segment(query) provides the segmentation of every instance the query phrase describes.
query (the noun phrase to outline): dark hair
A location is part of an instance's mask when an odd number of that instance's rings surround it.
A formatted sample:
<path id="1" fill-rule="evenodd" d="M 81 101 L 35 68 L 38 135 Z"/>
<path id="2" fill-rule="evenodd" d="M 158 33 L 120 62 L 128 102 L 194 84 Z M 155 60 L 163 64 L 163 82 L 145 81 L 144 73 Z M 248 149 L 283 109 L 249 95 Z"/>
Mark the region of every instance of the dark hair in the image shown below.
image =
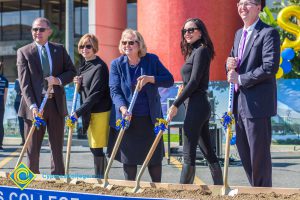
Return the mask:
<path id="1" fill-rule="evenodd" d="M 254 0 L 255 3 L 260 5 L 261 4 L 261 0 Z M 238 3 L 240 0 L 237 0 Z"/>
<path id="2" fill-rule="evenodd" d="M 182 29 L 184 29 L 184 26 L 186 23 L 191 21 L 195 23 L 195 24 L 199 29 L 201 33 L 200 43 L 208 49 L 211 59 L 213 59 L 215 55 L 214 47 L 207 30 L 205 24 L 198 18 L 188 18 L 184 24 Z M 185 59 L 190 55 L 193 49 L 192 45 L 186 42 L 185 38 L 183 33 L 181 33 L 181 41 L 180 46 L 181 48 L 181 52 Z"/>

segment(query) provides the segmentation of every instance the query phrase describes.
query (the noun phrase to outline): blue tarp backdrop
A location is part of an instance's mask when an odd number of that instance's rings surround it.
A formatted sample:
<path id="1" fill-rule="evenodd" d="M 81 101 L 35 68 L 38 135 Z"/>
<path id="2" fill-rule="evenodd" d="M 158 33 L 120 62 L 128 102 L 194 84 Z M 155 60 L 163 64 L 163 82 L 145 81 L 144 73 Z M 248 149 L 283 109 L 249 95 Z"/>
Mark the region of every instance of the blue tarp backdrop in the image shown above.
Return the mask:
<path id="1" fill-rule="evenodd" d="M 277 134 L 292 135 L 296 136 L 300 129 L 300 100 L 299 102 L 300 94 L 300 79 L 278 79 L 277 82 L 277 95 L 278 103 L 277 116 L 272 118 L 273 134 Z M 227 110 L 228 98 L 228 83 L 225 81 L 211 81 L 209 85 L 210 98 L 211 100 L 213 111 L 211 120 L 215 123 L 220 127 L 221 126 L 220 121 L 222 114 Z M 19 134 L 17 123 L 17 116 L 13 106 L 14 101 L 15 97 L 14 87 L 14 83 L 10 83 L 9 88 L 8 97 L 5 110 L 4 120 L 5 134 Z M 176 85 L 180 83 L 176 83 L 173 87 L 169 88 L 159 88 L 161 98 L 162 108 L 164 115 L 166 115 L 167 109 L 167 102 L 168 98 L 173 98 L 176 96 L 178 87 L 177 89 Z M 65 87 L 67 100 L 67 105 L 70 113 L 72 101 L 74 89 L 74 85 L 72 84 Z M 79 100 L 77 106 L 79 106 Z"/>

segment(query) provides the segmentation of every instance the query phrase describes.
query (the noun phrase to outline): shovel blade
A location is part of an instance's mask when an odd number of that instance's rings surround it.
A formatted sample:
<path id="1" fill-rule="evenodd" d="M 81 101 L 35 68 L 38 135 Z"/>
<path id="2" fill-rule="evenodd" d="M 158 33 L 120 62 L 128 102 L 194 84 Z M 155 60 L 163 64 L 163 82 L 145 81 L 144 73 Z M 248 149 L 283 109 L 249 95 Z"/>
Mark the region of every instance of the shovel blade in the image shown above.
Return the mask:
<path id="1" fill-rule="evenodd" d="M 111 190 L 113 186 L 114 185 L 109 184 L 109 182 L 108 181 L 104 181 L 102 185 L 101 183 L 101 187 L 107 189 L 107 190 Z"/>
<path id="2" fill-rule="evenodd" d="M 223 195 L 234 196 L 238 194 L 238 189 L 232 189 L 229 187 L 222 187 L 221 191 L 221 195 Z"/>
<path id="3" fill-rule="evenodd" d="M 127 187 L 122 191 L 129 193 L 141 193 L 145 190 L 139 187 L 131 188 Z"/>

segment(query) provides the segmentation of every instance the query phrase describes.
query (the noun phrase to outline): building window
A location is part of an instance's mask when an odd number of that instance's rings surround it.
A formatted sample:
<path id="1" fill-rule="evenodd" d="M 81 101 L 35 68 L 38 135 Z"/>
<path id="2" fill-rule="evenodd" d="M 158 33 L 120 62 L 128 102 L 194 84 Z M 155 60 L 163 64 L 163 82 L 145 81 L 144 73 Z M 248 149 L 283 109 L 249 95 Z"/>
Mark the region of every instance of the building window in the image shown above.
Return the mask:
<path id="1" fill-rule="evenodd" d="M 137 30 L 137 3 L 135 2 L 128 2 L 127 5 L 127 27 L 132 29 Z"/>
<path id="2" fill-rule="evenodd" d="M 21 2 L 21 39 L 24 40 L 30 40 L 32 39 L 31 32 L 31 28 L 33 20 L 38 17 L 44 17 L 44 10 L 40 8 L 42 8 L 41 1 L 23 0 Z"/>
<path id="3" fill-rule="evenodd" d="M 1 3 L 1 41 L 6 40 L 20 40 L 21 36 L 20 31 L 20 10 L 19 12 L 20 6 L 20 2 L 18 1 L 8 1 L 10 2 Z"/>
<path id="4" fill-rule="evenodd" d="M 31 28 L 33 20 L 38 17 L 45 17 L 49 19 L 53 25 L 53 31 L 56 32 L 54 40 L 61 43 L 64 41 L 65 23 L 65 14 L 66 0 L 8 0 L 0 1 L 0 60 L 4 63 L 5 67 L 4 72 L 9 80 L 13 82 L 17 75 L 16 72 L 16 49 L 27 43 L 32 42 Z M 88 0 L 74 0 L 74 22 L 75 38 L 80 38 L 83 34 L 88 33 Z"/>
<path id="5" fill-rule="evenodd" d="M 79 1 L 74 2 L 74 11 L 75 29 L 75 37 L 78 38 L 87 33 L 88 33 L 88 1 L 86 0 L 80 0 L 80 2 L 77 2 Z"/>

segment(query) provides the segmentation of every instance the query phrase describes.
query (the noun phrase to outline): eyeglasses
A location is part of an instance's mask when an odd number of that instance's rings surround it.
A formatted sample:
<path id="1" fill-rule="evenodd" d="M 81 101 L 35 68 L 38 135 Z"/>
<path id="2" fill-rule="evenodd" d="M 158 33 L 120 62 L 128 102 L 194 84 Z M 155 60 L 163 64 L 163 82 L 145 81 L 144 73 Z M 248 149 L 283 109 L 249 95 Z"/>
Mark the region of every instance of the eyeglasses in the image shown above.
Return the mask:
<path id="1" fill-rule="evenodd" d="M 237 7 L 241 7 L 245 6 L 246 7 L 251 7 L 253 5 L 259 5 L 257 3 L 251 2 L 239 2 L 238 4 L 237 2 Z"/>
<path id="2" fill-rule="evenodd" d="M 182 29 L 182 33 L 183 35 L 187 32 L 190 34 L 194 33 L 195 30 L 201 30 L 198 28 L 190 28 L 186 29 Z"/>
<path id="3" fill-rule="evenodd" d="M 132 44 L 133 46 L 135 42 L 138 42 L 136 41 L 122 41 L 122 45 L 127 45 L 128 42 L 128 45 L 132 46 Z"/>
<path id="4" fill-rule="evenodd" d="M 86 48 L 87 49 L 91 49 L 92 47 L 92 45 L 81 45 L 80 44 L 79 49 L 82 49 Z"/>
<path id="5" fill-rule="evenodd" d="M 33 33 L 34 32 L 39 32 L 37 31 L 41 32 L 45 32 L 46 29 L 49 29 L 47 28 L 32 28 Z"/>

